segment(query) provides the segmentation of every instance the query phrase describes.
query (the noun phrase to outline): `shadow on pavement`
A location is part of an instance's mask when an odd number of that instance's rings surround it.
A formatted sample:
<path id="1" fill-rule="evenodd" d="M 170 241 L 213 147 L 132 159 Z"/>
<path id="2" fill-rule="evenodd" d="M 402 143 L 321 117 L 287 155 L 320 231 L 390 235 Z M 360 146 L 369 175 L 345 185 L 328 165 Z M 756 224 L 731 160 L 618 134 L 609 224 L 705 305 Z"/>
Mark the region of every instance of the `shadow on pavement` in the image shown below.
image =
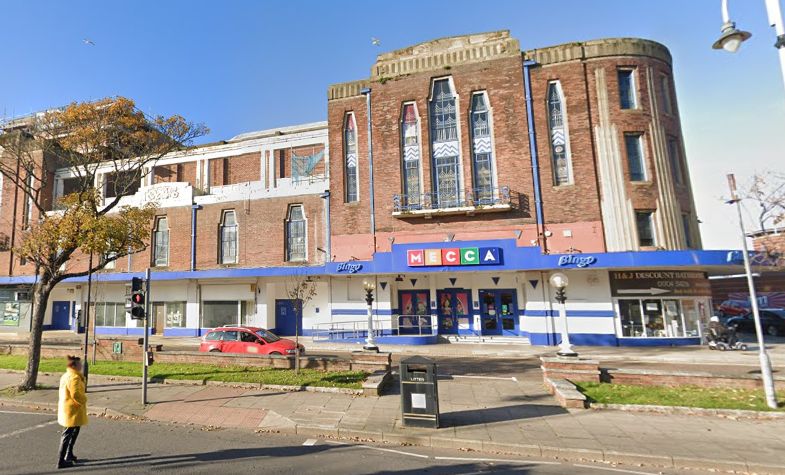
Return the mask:
<path id="1" fill-rule="evenodd" d="M 517 420 L 565 414 L 569 413 L 565 409 L 559 406 L 551 405 L 539 405 L 524 404 L 520 405 L 500 407 L 448 412 L 440 414 L 442 427 L 461 427 L 491 423 L 500 422 L 513 422 Z"/>
<path id="2" fill-rule="evenodd" d="M 373 472 L 373 475 L 410 475 L 421 474 L 426 472 L 430 474 L 474 474 L 490 472 L 504 474 L 527 474 L 532 473 L 531 469 L 537 464 L 525 464 L 499 463 L 489 464 L 472 462 L 474 463 L 467 463 L 441 466 L 437 465 L 415 469 L 385 470 Z"/>

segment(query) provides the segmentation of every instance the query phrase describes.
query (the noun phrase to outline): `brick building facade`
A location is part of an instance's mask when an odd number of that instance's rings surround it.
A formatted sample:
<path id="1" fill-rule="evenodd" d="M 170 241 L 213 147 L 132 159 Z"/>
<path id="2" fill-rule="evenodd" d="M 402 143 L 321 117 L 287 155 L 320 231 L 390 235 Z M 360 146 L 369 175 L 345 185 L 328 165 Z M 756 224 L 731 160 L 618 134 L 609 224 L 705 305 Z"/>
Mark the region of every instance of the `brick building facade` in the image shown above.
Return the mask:
<path id="1" fill-rule="evenodd" d="M 607 39 L 526 51 L 505 31 L 438 39 L 378 56 L 369 78 L 328 86 L 327 122 L 245 134 L 162 159 L 125 203 L 159 202 L 149 249 L 100 272 L 95 310 L 99 333 L 138 333 L 135 323 L 119 312 L 127 280 L 152 265 L 155 329 L 169 335 L 201 335 L 206 328 L 223 323 L 256 324 L 288 334 L 296 328 L 316 339 L 344 338 L 348 327 L 359 328 L 366 313 L 362 281 L 375 283 L 374 311 L 380 337 L 413 344 L 447 338 L 529 338 L 533 343 L 552 344 L 559 340 L 557 309 L 547 275 L 558 268 L 571 279 L 566 318 L 577 342 L 587 344 L 679 344 L 696 342 L 711 305 L 703 283 L 712 266 L 732 266 L 721 251 L 702 251 L 685 156 L 670 54 L 660 43 L 637 39 Z M 52 328 L 63 326 L 63 312 L 76 316 L 85 303 L 84 281 L 64 282 L 52 299 Z M 293 322 L 286 292 L 286 280 L 305 273 L 313 275 L 318 295 L 305 309 L 302 321 Z M 670 289 L 645 297 L 645 287 L 623 288 L 627 273 L 655 268 L 659 276 L 640 275 Z M 17 265 L 3 277 L 6 287 L 29 285 L 30 270 Z M 66 188 L 67 170 L 53 170 L 53 197 Z M 0 226 L 17 219 L 22 208 L 0 208 Z M 0 251 L 0 265 L 12 259 L 7 251 Z M 3 186 L 3 204 L 14 190 Z M 79 319 L 65 319 L 75 328 Z"/>

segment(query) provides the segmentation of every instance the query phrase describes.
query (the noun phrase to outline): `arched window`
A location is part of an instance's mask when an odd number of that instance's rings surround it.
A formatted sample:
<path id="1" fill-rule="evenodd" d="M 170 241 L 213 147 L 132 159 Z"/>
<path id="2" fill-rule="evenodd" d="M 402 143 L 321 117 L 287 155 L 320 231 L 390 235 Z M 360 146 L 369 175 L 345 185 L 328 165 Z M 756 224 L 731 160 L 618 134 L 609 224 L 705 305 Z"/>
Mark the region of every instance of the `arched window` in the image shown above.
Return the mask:
<path id="1" fill-rule="evenodd" d="M 435 205 L 439 208 L 457 207 L 461 204 L 460 193 L 460 151 L 458 129 L 458 120 L 455 94 L 450 79 L 446 78 L 434 81 L 430 106 L 431 140 L 433 177 L 435 194 Z"/>
<path id="2" fill-rule="evenodd" d="M 154 266 L 168 266 L 169 242 L 169 231 L 167 217 L 158 217 L 155 222 L 155 227 L 153 239 L 153 254 L 152 258 Z"/>
<path id="3" fill-rule="evenodd" d="M 344 126 L 345 176 L 345 202 L 354 202 L 358 201 L 358 171 L 357 136 L 355 114 L 350 112 L 346 116 Z"/>
<path id="4" fill-rule="evenodd" d="M 287 261 L 306 261 L 306 222 L 302 205 L 290 205 L 286 223 L 286 253 Z"/>
<path id="5" fill-rule="evenodd" d="M 403 154 L 403 174 L 402 178 L 404 199 L 402 201 L 402 205 L 407 209 L 416 209 L 420 207 L 422 191 L 420 177 L 420 165 L 421 161 L 420 154 L 420 126 L 416 106 L 413 102 L 403 105 L 401 124 L 401 138 Z"/>
<path id="6" fill-rule="evenodd" d="M 549 123 L 552 157 L 553 182 L 555 186 L 571 184 L 572 180 L 572 172 L 568 130 L 565 103 L 562 89 L 559 81 L 554 81 L 549 83 L 548 88 L 548 119 Z"/>
<path id="7" fill-rule="evenodd" d="M 471 111 L 472 151 L 473 189 L 472 197 L 476 204 L 492 204 L 494 195 L 493 173 L 493 161 L 491 139 L 491 119 L 487 95 L 484 91 L 474 94 L 472 98 Z"/>
<path id="8" fill-rule="evenodd" d="M 236 214 L 234 210 L 224 210 L 220 230 L 220 264 L 232 264 L 237 263 L 238 249 L 238 226 L 236 218 Z"/>

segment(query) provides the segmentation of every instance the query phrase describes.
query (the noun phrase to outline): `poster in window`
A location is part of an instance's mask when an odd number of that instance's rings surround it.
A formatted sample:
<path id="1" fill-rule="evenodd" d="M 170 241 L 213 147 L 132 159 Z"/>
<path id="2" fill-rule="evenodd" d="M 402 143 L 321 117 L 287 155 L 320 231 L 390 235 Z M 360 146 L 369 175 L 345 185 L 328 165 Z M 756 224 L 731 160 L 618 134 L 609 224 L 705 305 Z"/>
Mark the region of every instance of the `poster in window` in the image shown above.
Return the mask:
<path id="1" fill-rule="evenodd" d="M 2 310 L 2 314 L 0 314 L 0 326 L 19 326 L 19 303 L 8 302 L 3 305 L 0 304 L 0 310 Z"/>
<path id="2" fill-rule="evenodd" d="M 468 297 L 468 293 L 464 292 L 457 292 L 456 295 L 456 306 L 455 313 L 458 315 L 467 315 L 469 307 L 468 302 L 469 302 Z"/>
<path id="3" fill-rule="evenodd" d="M 416 296 L 417 303 L 416 304 L 416 315 L 425 315 L 429 314 L 428 307 L 428 298 L 426 293 L 417 293 Z"/>
<path id="4" fill-rule="evenodd" d="M 414 311 L 412 301 L 412 294 L 408 293 L 402 293 L 401 296 L 401 311 L 402 315 L 413 315 Z"/>

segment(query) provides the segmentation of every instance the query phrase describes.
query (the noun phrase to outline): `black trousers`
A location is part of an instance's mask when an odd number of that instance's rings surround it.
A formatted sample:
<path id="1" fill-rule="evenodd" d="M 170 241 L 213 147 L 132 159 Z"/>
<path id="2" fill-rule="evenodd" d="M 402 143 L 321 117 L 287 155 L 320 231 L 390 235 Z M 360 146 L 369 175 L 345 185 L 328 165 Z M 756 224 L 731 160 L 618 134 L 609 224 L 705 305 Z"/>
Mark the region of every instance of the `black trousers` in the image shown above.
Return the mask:
<path id="1" fill-rule="evenodd" d="M 73 448 L 80 431 L 80 426 L 70 427 L 64 428 L 61 438 L 59 453 L 59 461 L 61 462 L 73 460 Z"/>

